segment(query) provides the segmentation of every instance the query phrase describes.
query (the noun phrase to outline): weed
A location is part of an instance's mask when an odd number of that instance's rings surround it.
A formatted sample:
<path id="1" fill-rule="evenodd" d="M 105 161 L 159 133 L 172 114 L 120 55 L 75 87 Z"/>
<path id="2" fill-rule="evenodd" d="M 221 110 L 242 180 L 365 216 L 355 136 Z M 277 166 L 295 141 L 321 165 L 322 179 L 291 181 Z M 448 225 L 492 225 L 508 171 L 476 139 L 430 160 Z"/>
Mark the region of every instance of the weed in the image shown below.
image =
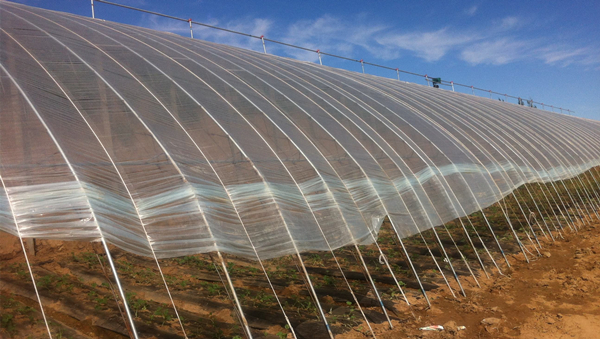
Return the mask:
<path id="1" fill-rule="evenodd" d="M 323 279 L 326 285 L 333 286 L 336 284 L 336 279 L 330 276 L 325 275 L 324 274 Z"/>
<path id="2" fill-rule="evenodd" d="M 11 333 L 15 331 L 16 327 L 14 321 L 14 316 L 11 314 L 3 314 L 0 319 L 0 326 L 8 332 Z"/>
<path id="3" fill-rule="evenodd" d="M 200 283 L 208 292 L 211 296 L 217 295 L 221 295 L 221 288 L 218 284 L 214 283 L 209 283 L 204 281 Z"/>
<path id="4" fill-rule="evenodd" d="M 133 303 L 132 308 L 134 311 L 136 318 L 137 316 L 139 311 L 142 310 L 146 310 L 147 308 L 147 304 L 146 300 L 140 299 L 138 299 Z M 183 322 L 183 318 L 182 316 L 182 320 Z"/>
<path id="5" fill-rule="evenodd" d="M 65 290 L 70 292 L 73 288 L 73 285 L 70 280 L 69 276 L 66 274 L 56 278 L 56 288 L 60 288 L 59 289 L 64 287 Z"/>
<path id="6" fill-rule="evenodd" d="M 99 297 L 94 299 L 95 303 L 96 301 L 95 309 L 97 310 L 101 309 L 105 307 L 108 301 L 108 299 L 106 298 L 101 298 Z"/>
<path id="7" fill-rule="evenodd" d="M 52 286 L 54 278 L 53 275 L 45 275 L 39 279 L 37 283 L 37 287 L 40 289 L 48 289 Z"/>
<path id="8" fill-rule="evenodd" d="M 317 254 L 311 254 L 308 259 L 307 262 L 315 266 L 324 266 L 323 260 L 321 256 Z"/>
<path id="9" fill-rule="evenodd" d="M 155 310 L 152 316 L 151 315 L 151 320 L 154 320 L 155 317 L 162 317 L 162 321 L 161 325 L 163 325 L 167 322 L 171 321 L 172 319 L 172 317 L 168 309 L 162 306 L 159 306 L 159 308 Z"/>
<path id="10" fill-rule="evenodd" d="M 17 270 L 16 273 L 19 278 L 22 279 L 26 278 L 28 276 L 28 272 L 22 268 L 22 265 L 19 265 Z"/>
<path id="11" fill-rule="evenodd" d="M 266 293 L 264 291 L 260 291 L 256 296 L 256 301 L 261 305 L 265 305 L 270 304 L 274 302 L 274 296 Z M 253 304 L 256 305 L 256 302 Z"/>

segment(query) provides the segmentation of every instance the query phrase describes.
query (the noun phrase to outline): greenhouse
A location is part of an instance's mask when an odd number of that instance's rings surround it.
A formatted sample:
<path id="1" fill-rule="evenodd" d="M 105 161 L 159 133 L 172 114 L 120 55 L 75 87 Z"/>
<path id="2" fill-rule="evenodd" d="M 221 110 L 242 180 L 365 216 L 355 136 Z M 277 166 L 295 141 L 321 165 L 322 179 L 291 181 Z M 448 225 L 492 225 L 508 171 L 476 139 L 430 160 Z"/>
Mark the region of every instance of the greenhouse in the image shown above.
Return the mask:
<path id="1" fill-rule="evenodd" d="M 181 332 L 186 326 L 176 309 L 164 263 L 174 259 L 210 253 L 238 316 L 243 335 L 255 338 L 228 257 L 257 266 L 285 316 L 282 325 L 298 338 L 272 281 L 267 262 L 292 256 L 318 314 L 334 337 L 306 265 L 310 253 L 328 252 L 332 271 L 338 271 L 339 284 L 350 291 L 351 303 L 361 307 L 345 274 L 348 270 L 335 254 L 349 250 L 359 258 L 356 271 L 365 272 L 365 284 L 378 303 L 384 304 L 369 270 L 374 259 L 403 293 L 380 233 L 384 224 L 399 256 L 406 259 L 406 272 L 416 280 L 416 290 L 428 297 L 406 239 L 418 239 L 453 294 L 464 293 L 458 266 L 477 280 L 474 270 L 499 271 L 512 264 L 495 227 L 500 222 L 511 239 L 513 251 L 528 260 L 538 255 L 543 243 L 574 231 L 597 216 L 599 197 L 600 131 L 598 122 L 456 92 L 319 65 L 127 25 L 0 2 L 0 230 L 19 238 L 25 248 L 26 239 L 95 242 L 111 275 L 129 336 L 138 337 L 135 315 L 118 275 L 125 275 L 111 256 L 111 251 L 147 258 L 153 263 Z M 492 207 L 500 217 L 493 220 L 484 212 Z M 367 248 L 374 248 L 371 261 L 363 260 Z M 378 307 L 390 322 L 386 307 Z M 477 225 L 469 216 L 475 214 L 480 218 Z"/>

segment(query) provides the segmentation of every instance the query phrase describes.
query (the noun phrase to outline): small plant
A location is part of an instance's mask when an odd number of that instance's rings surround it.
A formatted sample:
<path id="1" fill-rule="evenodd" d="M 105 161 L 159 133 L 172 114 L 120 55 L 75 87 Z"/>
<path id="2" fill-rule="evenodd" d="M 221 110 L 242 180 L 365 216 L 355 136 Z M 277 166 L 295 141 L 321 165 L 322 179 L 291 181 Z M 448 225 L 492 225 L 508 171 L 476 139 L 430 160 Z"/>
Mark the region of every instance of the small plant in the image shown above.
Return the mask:
<path id="1" fill-rule="evenodd" d="M 3 314 L 0 319 L 0 327 L 4 329 L 8 332 L 11 333 L 15 331 L 16 327 L 14 321 L 14 316 L 11 314 Z"/>
<path id="2" fill-rule="evenodd" d="M 27 277 L 28 273 L 28 272 L 23 269 L 21 265 L 19 265 L 17 270 L 16 273 L 20 279 L 23 279 Z"/>
<path id="3" fill-rule="evenodd" d="M 34 315 L 34 310 L 32 307 L 26 306 L 22 306 L 17 309 L 17 312 L 23 315 L 28 317 L 29 321 L 33 324 L 35 320 Z"/>
<path id="4" fill-rule="evenodd" d="M 56 279 L 56 283 L 55 283 L 57 288 L 63 288 L 63 286 L 65 290 L 70 292 L 73 288 L 73 285 L 70 280 L 69 276 L 66 274 L 57 278 Z"/>
<path id="5" fill-rule="evenodd" d="M 213 313 L 211 311 L 209 314 L 209 318 L 211 322 L 211 330 L 213 334 L 213 338 L 218 339 L 224 338 L 224 334 L 223 330 L 219 327 L 216 321 L 216 319 Z"/>
<path id="6" fill-rule="evenodd" d="M 336 282 L 335 278 L 332 277 L 324 274 L 323 279 L 326 285 L 333 286 L 334 286 Z"/>
<path id="7" fill-rule="evenodd" d="M 101 298 L 99 297 L 94 299 L 95 303 L 96 301 L 95 309 L 98 310 L 104 308 L 106 305 L 108 300 L 106 299 L 108 298 Z"/>
<path id="8" fill-rule="evenodd" d="M 214 283 L 209 283 L 204 281 L 199 284 L 202 286 L 207 290 L 210 295 L 221 295 L 221 288 L 218 284 Z"/>
<path id="9" fill-rule="evenodd" d="M 75 252 L 71 252 L 73 261 L 79 263 L 88 264 L 86 265 L 90 268 L 97 264 L 97 258 L 95 254 L 96 253 L 89 252 L 85 252 L 80 255 L 82 256 L 78 256 L 73 253 Z"/>
<path id="10" fill-rule="evenodd" d="M 234 273 L 240 270 L 234 266 L 237 266 L 234 263 L 230 262 L 227 265 L 227 267 L 228 271 L 232 274 L 236 274 Z"/>
<path id="11" fill-rule="evenodd" d="M 46 275 L 39 279 L 39 280 L 37 283 L 37 287 L 41 289 L 47 289 L 51 287 L 54 279 L 52 275 Z"/>
<path id="12" fill-rule="evenodd" d="M 170 314 L 168 309 L 162 306 L 159 306 L 159 308 L 155 310 L 155 311 L 151 317 L 151 320 L 154 320 L 155 317 L 162 317 L 162 321 L 161 325 L 163 325 L 167 322 L 171 321 L 172 320 L 172 316 Z"/>
<path id="13" fill-rule="evenodd" d="M 271 304 L 273 301 L 274 303 L 274 296 L 271 295 L 264 292 L 265 291 L 260 291 L 256 296 L 255 301 L 262 305 Z"/>
<path id="14" fill-rule="evenodd" d="M 142 310 L 146 310 L 147 308 L 147 304 L 146 300 L 140 299 L 138 299 L 133 303 L 132 308 L 135 313 L 136 318 L 137 316 L 139 311 Z M 182 320 L 183 322 L 183 317 Z"/>
<path id="15" fill-rule="evenodd" d="M 320 266 L 324 266 L 323 260 L 321 256 L 317 254 L 312 254 L 308 257 L 310 258 L 307 260 L 311 265 Z"/>

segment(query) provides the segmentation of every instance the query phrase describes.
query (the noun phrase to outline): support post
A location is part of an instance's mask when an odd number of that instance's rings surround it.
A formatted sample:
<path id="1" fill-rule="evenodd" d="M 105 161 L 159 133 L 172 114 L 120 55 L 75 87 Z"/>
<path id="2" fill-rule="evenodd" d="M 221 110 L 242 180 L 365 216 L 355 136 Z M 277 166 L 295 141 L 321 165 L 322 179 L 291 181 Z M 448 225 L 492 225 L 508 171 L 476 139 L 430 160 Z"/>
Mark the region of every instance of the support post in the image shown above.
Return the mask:
<path id="1" fill-rule="evenodd" d="M 427 74 L 426 73 L 425 77 L 428 87 L 430 87 L 429 79 Z"/>
<path id="2" fill-rule="evenodd" d="M 362 58 L 360 61 L 362 69 L 362 72 L 364 75 L 365 71 L 364 66 L 364 62 Z"/>
<path id="3" fill-rule="evenodd" d="M 30 254 L 31 252 L 33 256 L 36 256 L 36 245 L 35 238 L 28 238 L 24 240 L 25 242 L 25 244 Z"/>
<path id="4" fill-rule="evenodd" d="M 260 40 L 261 38 L 263 48 L 264 54 L 267 54 L 266 46 L 265 44 L 264 35 L 261 35 Z"/>
<path id="5" fill-rule="evenodd" d="M 490 99 L 492 99 L 492 92 L 490 89 L 489 92 Z"/>
<path id="6" fill-rule="evenodd" d="M 398 81 L 400 81 L 399 73 L 399 69 L 397 67 L 396 69 L 397 77 Z"/>
<path id="7" fill-rule="evenodd" d="M 91 0 L 91 5 L 92 17 L 94 20 L 95 16 L 94 1 L 95 0 Z"/>
<path id="8" fill-rule="evenodd" d="M 316 52 L 317 52 L 320 65 L 323 65 L 322 62 L 321 54 L 319 49 L 317 49 Z"/>
<path id="9" fill-rule="evenodd" d="M 133 318 L 131 312 L 127 303 L 126 295 L 122 286 L 114 263 L 107 244 L 103 236 L 101 240 L 102 245 L 106 254 L 109 265 L 113 273 L 118 290 L 124 306 L 125 311 L 127 315 L 130 325 L 132 333 L 135 339 L 139 339 Z"/>
<path id="10" fill-rule="evenodd" d="M 455 92 L 454 84 L 453 81 L 451 81 L 452 91 Z"/>
<path id="11" fill-rule="evenodd" d="M 193 36 L 192 20 L 193 19 L 189 18 L 188 21 L 189 22 L 190 34 L 191 39 L 195 38 Z"/>
<path id="12" fill-rule="evenodd" d="M 471 86 L 472 92 L 473 96 L 474 94 L 474 86 Z"/>
<path id="13" fill-rule="evenodd" d="M 220 251 L 217 252 L 222 269 L 227 281 L 227 283 L 232 293 L 233 302 L 239 313 L 240 318 L 245 331 L 248 338 L 251 339 L 253 338 L 250 327 L 246 318 L 243 311 L 241 302 L 240 302 L 235 289 L 233 282 L 229 273 L 224 259 Z M 214 266 L 216 266 L 213 261 Z"/>

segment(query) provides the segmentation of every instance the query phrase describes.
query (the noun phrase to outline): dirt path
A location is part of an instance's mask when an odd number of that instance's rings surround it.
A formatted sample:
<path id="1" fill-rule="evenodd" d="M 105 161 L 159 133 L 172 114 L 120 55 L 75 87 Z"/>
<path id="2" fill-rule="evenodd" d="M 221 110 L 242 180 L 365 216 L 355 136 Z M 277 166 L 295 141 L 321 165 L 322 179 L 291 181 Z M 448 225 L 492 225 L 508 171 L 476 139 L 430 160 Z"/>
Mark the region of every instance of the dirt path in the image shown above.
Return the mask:
<path id="1" fill-rule="evenodd" d="M 482 289 L 467 286 L 467 297 L 453 298 L 446 291 L 437 289 L 437 293 L 431 293 L 433 307 L 429 310 L 419 310 L 419 306 L 415 307 L 416 318 L 398 325 L 396 330 L 382 331 L 378 338 L 451 338 L 455 337 L 470 338 L 526 338 L 531 339 L 600 338 L 600 226 L 598 224 L 580 230 L 578 234 L 566 234 L 564 240 L 546 244 L 542 250 L 543 255 L 527 265 L 520 255 L 510 262 L 517 262 L 501 276 L 496 275 L 490 279 L 481 278 Z M 444 325 L 447 329 L 442 332 L 432 332 L 420 331 L 419 326 Z M 466 330 L 456 331 L 456 326 L 466 326 Z M 357 337 L 356 333 L 343 336 L 347 338 Z"/>

